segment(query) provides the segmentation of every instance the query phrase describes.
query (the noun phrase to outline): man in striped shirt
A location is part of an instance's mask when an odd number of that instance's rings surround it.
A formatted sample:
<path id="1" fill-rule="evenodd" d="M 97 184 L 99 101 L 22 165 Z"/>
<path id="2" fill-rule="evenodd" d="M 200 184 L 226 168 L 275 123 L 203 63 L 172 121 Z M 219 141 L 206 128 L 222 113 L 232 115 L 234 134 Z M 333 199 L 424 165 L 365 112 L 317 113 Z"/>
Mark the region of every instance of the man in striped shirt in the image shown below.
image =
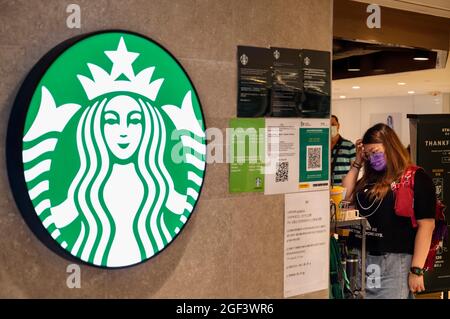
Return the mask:
<path id="1" fill-rule="evenodd" d="M 331 118 L 331 184 L 334 186 L 341 186 L 343 179 L 350 169 L 352 163 L 355 159 L 356 155 L 356 149 L 354 144 L 350 141 L 345 139 L 339 134 L 339 130 L 340 126 L 338 118 L 334 114 Z"/>

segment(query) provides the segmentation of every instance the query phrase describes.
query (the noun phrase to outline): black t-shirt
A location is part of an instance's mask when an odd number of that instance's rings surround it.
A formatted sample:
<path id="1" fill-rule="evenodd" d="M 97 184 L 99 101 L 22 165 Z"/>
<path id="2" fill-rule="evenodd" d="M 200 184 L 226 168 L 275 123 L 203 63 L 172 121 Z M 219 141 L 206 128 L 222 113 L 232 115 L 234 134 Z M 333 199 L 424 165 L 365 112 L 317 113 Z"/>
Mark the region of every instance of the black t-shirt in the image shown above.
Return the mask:
<path id="1" fill-rule="evenodd" d="M 412 227 L 411 219 L 408 217 L 401 217 L 396 215 L 394 208 L 394 193 L 390 190 L 382 200 L 370 200 L 367 195 L 373 184 L 365 187 L 355 195 L 355 202 L 360 214 L 368 219 L 371 229 L 366 232 L 366 243 L 368 252 L 377 253 L 404 253 L 413 254 L 415 237 L 417 229 Z M 414 188 L 414 206 L 415 216 L 417 220 L 428 218 L 435 218 L 436 201 L 435 188 L 432 179 L 421 169 L 415 173 Z M 360 229 L 354 228 L 349 239 L 349 245 L 355 247 L 360 247 Z"/>

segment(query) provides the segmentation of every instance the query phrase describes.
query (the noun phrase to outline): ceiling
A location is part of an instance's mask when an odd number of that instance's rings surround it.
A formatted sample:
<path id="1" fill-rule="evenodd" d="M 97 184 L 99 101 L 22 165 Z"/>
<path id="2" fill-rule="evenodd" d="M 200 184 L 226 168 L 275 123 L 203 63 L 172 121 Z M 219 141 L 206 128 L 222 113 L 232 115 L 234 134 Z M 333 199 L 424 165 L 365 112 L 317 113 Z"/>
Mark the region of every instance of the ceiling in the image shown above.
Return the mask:
<path id="1" fill-rule="evenodd" d="M 370 4 L 375 2 L 382 6 L 409 11 L 432 15 L 443 17 L 450 18 L 450 0 L 379 0 L 375 1 L 371 0 L 353 0 L 359 2 L 368 3 Z"/>
<path id="2" fill-rule="evenodd" d="M 381 44 L 382 43 L 370 43 L 359 41 L 340 39 L 333 39 L 333 80 L 377 75 L 429 69 L 433 69 L 437 67 L 437 52 L 429 50 L 417 49 L 406 47 Z M 422 57 L 427 59 L 422 61 L 416 61 L 413 57 Z"/>
<path id="3" fill-rule="evenodd" d="M 366 76 L 335 80 L 333 82 L 333 99 L 339 99 L 341 95 L 350 98 L 390 96 L 396 96 L 409 95 L 408 91 L 413 91 L 413 94 L 429 94 L 450 93 L 450 58 L 448 63 L 446 63 L 446 67 L 442 69 L 438 69 L 434 68 L 426 70 L 405 72 L 389 74 Z M 382 6 L 450 18 L 450 0 L 378 0 L 377 3 Z M 373 3 L 373 0 L 357 0 L 358 2 Z M 359 86 L 359 89 L 352 89 L 353 86 Z M 365 50 L 372 49 L 377 50 L 366 46 Z M 403 86 L 397 83 L 405 83 Z"/>
<path id="4" fill-rule="evenodd" d="M 333 81 L 332 87 L 333 99 L 336 99 L 343 95 L 347 98 L 372 97 L 385 96 L 395 96 L 408 95 L 408 91 L 414 91 L 414 94 L 436 94 L 437 92 L 446 93 L 450 92 L 450 63 L 447 63 L 446 69 L 435 69 L 419 71 L 374 76 L 370 76 L 339 80 Z M 352 89 L 353 86 L 359 86 L 361 89 Z M 398 85 L 398 83 L 407 83 L 404 85 Z"/>

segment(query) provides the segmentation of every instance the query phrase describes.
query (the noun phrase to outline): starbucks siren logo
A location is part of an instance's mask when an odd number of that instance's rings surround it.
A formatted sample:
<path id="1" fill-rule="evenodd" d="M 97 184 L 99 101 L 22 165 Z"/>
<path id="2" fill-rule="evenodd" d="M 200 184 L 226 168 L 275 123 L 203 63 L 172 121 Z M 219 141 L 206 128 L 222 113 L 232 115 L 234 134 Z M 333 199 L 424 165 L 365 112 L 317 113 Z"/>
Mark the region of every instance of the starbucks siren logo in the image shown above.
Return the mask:
<path id="1" fill-rule="evenodd" d="M 121 267 L 140 263 L 164 249 L 179 232 L 192 212 L 200 192 L 205 168 L 205 131 L 200 104 L 191 82 L 177 61 L 159 45 L 144 37 L 126 32 L 104 32 L 85 37 L 68 48 L 53 61 L 36 87 L 27 110 L 22 140 L 23 175 L 33 208 L 43 226 L 56 242 L 71 255 L 91 264 L 106 267 Z M 173 160 L 178 155 L 182 160 Z"/>

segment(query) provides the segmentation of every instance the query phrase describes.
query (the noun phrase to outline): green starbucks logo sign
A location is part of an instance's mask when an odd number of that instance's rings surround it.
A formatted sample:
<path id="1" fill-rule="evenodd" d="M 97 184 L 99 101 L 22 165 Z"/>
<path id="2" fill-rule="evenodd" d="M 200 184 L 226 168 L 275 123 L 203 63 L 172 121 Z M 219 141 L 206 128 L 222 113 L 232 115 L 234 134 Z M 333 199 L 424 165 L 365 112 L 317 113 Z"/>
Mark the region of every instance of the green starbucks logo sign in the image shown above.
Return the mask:
<path id="1" fill-rule="evenodd" d="M 92 34 L 69 40 L 49 52 L 29 74 L 18 93 L 9 123 L 7 147 L 9 177 L 16 201 L 27 222 L 38 236 L 55 251 L 100 267 L 125 267 L 145 261 L 163 250 L 179 233 L 192 213 L 200 192 L 204 177 L 206 148 L 204 123 L 200 103 L 190 79 L 175 58 L 157 43 L 137 34 L 120 31 L 111 31 Z"/>

